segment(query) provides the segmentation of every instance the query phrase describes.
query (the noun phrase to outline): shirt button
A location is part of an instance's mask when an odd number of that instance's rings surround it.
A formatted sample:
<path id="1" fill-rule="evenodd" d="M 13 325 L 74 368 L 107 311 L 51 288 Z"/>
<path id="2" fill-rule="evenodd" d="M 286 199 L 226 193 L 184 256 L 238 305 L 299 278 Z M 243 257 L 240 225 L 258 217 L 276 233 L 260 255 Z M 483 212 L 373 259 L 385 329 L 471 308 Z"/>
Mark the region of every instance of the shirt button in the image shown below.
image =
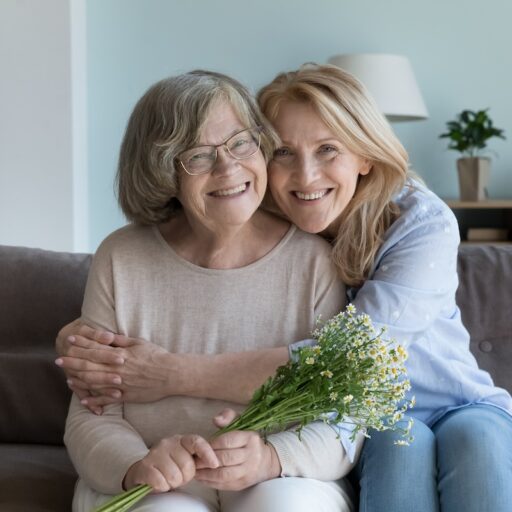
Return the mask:
<path id="1" fill-rule="evenodd" d="M 492 346 L 491 342 L 487 341 L 481 341 L 479 345 L 481 351 L 486 353 L 491 352 L 493 347 Z"/>

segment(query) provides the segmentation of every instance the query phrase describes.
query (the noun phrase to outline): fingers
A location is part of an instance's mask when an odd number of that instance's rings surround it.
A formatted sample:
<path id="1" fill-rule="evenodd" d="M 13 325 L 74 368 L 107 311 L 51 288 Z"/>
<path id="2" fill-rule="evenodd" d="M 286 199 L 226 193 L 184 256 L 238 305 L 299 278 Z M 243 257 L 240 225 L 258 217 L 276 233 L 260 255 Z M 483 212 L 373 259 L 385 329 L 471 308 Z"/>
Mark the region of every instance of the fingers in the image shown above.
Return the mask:
<path id="1" fill-rule="evenodd" d="M 216 469 L 204 469 L 196 470 L 195 479 L 206 486 L 221 490 L 237 490 L 242 489 L 246 486 L 244 477 L 246 473 L 246 470 L 243 465 L 238 465 L 236 466 L 223 467 Z"/>
<path id="2" fill-rule="evenodd" d="M 67 373 L 69 378 L 67 379 L 72 382 L 68 383 L 81 389 L 94 390 L 100 390 L 107 387 L 114 387 L 122 385 L 122 380 L 120 376 L 114 373 L 110 373 L 91 371 L 82 371 L 68 370 Z"/>
<path id="3" fill-rule="evenodd" d="M 71 346 L 68 350 L 66 354 L 67 357 L 79 358 L 101 364 L 124 364 L 125 359 L 123 351 L 116 347 L 103 345 L 93 340 L 77 335 L 69 338 Z"/>
<path id="4" fill-rule="evenodd" d="M 190 455 L 196 455 L 201 463 L 202 467 L 213 468 L 217 468 L 220 464 L 216 454 L 212 447 L 205 439 L 198 435 L 186 435 L 181 438 L 181 444 Z"/>
<path id="5" fill-rule="evenodd" d="M 178 488 L 192 479 L 195 474 L 195 469 L 193 460 L 182 447 L 181 450 L 185 453 L 179 454 L 175 446 L 171 457 L 168 456 L 168 453 L 162 452 L 156 452 L 153 456 L 151 461 L 154 468 L 159 470 L 166 482 L 167 490 Z M 180 460 L 180 465 L 176 462 Z"/>
<path id="6" fill-rule="evenodd" d="M 82 399 L 86 401 L 86 403 L 81 403 L 96 413 L 96 409 L 101 409 L 105 406 L 122 402 L 122 395 L 120 398 L 116 398 L 106 395 L 99 395 L 95 396 L 89 396 Z"/>
<path id="7" fill-rule="evenodd" d="M 234 431 L 218 436 L 210 441 L 211 446 L 215 451 L 245 447 L 252 442 L 258 442 L 260 438 L 257 432 L 251 431 Z"/>
<path id="8" fill-rule="evenodd" d="M 213 422 L 219 429 L 228 425 L 237 417 L 237 413 L 233 409 L 225 408 L 217 415 L 213 418 Z"/>
<path id="9" fill-rule="evenodd" d="M 123 483 L 125 488 L 128 489 L 140 484 L 146 484 L 151 486 L 154 493 L 162 493 L 170 491 L 170 486 L 166 479 L 159 469 L 155 468 L 152 462 L 154 458 L 149 455 L 131 466 L 126 475 Z"/>
<path id="10" fill-rule="evenodd" d="M 114 337 L 113 345 L 117 347 L 125 348 L 139 344 L 144 343 L 144 340 L 136 338 L 131 338 L 123 335 L 117 334 Z"/>
<path id="11" fill-rule="evenodd" d="M 97 342 L 103 345 L 109 345 L 113 342 L 115 337 L 114 333 L 108 331 L 90 328 L 88 325 L 82 324 L 78 331 L 79 335 L 85 338 L 88 338 Z"/>
<path id="12" fill-rule="evenodd" d="M 217 450 L 214 452 L 218 460 L 220 466 L 233 466 L 243 464 L 247 458 L 247 450 L 244 448 L 237 448 L 239 449 L 223 450 Z M 218 466 L 207 466 L 201 459 L 196 461 L 196 469 L 213 468 Z"/>
<path id="13" fill-rule="evenodd" d="M 87 403 L 92 398 L 89 392 L 82 390 L 78 389 L 74 389 L 70 386 L 69 386 L 71 390 L 75 393 L 83 405 L 84 405 L 93 413 L 100 416 L 103 412 L 103 408 L 101 405 Z"/>
<path id="14" fill-rule="evenodd" d="M 144 342 L 136 338 L 131 338 L 123 335 L 117 334 L 107 331 L 92 328 L 84 324 L 79 330 L 79 334 L 83 337 L 97 342 L 105 346 L 109 346 L 111 345 L 119 347 L 128 347 Z"/>

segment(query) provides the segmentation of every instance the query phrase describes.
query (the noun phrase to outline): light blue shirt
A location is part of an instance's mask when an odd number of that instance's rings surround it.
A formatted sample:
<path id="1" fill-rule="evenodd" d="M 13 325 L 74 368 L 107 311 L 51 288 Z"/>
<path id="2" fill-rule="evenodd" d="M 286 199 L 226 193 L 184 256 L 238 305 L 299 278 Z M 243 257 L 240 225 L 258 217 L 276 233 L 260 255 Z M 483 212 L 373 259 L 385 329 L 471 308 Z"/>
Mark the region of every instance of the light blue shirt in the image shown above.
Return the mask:
<path id="1" fill-rule="evenodd" d="M 512 414 L 512 398 L 506 390 L 495 386 L 488 372 L 479 369 L 475 358 L 469 350 L 470 336 L 462 323 L 460 311 L 454 299 L 458 285 L 457 264 L 458 247 L 460 242 L 458 225 L 454 214 L 444 202 L 422 185 L 414 182 L 413 186 L 406 186 L 395 199 L 402 213 L 386 233 L 369 278 L 360 289 L 348 289 L 348 296 L 359 312 L 369 314 L 376 328 L 387 326 L 387 335 L 407 347 L 409 357 L 406 364 L 412 387 L 411 394 L 416 397 L 416 405 L 408 414 L 431 426 L 449 411 L 471 404 L 482 403 L 498 406 Z"/>
<path id="2" fill-rule="evenodd" d="M 460 240 L 456 218 L 447 205 L 432 192 L 422 185 L 415 182 L 404 188 L 394 200 L 400 208 L 400 216 L 386 232 L 383 243 L 377 254 L 369 278 L 359 289 L 349 288 L 347 292 L 349 301 L 355 305 L 358 313 L 368 313 L 377 329 L 387 326 L 386 336 L 394 339 L 407 348 L 409 355 L 406 365 L 412 388 L 410 394 L 416 396 L 416 406 L 407 413 L 431 426 L 449 411 L 472 404 L 492 404 L 512 414 L 512 398 L 507 391 L 494 385 L 489 373 L 478 368 L 476 360 L 469 349 L 469 333 L 462 324 L 460 311 L 454 299 L 458 285 L 457 266 L 458 247 Z M 340 424 L 340 437 L 348 453 L 352 451 L 350 444 Z M 305 343 L 297 342 L 292 348 Z"/>

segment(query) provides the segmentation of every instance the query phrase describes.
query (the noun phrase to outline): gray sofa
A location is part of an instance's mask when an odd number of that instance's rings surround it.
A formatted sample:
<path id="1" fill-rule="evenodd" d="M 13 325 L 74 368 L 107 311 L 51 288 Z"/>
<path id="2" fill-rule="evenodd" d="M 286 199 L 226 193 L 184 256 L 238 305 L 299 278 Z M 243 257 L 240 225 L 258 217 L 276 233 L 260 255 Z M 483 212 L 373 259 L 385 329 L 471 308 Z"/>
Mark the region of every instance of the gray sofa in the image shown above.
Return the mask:
<path id="1" fill-rule="evenodd" d="M 62 373 L 54 364 L 54 340 L 59 328 L 79 315 L 91 255 L 52 252 L 34 249 L 0 246 L 0 512 L 69 512 L 76 475 L 62 444 L 63 429 L 70 395 Z M 458 298 L 464 321 L 472 335 L 471 348 L 481 366 L 491 372 L 498 385 L 512 391 L 512 246 L 463 246 L 459 253 L 460 284 Z"/>

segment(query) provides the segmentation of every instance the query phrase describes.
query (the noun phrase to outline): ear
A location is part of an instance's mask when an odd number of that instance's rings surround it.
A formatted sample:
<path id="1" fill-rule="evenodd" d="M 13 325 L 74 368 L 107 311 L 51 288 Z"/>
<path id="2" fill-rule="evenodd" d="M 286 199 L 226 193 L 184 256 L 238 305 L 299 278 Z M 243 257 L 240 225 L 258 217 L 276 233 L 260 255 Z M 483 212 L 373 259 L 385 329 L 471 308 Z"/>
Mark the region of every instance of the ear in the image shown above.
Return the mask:
<path id="1" fill-rule="evenodd" d="M 368 175 L 372 168 L 372 164 L 369 160 L 365 159 L 364 159 L 361 164 L 361 166 L 359 170 L 359 174 L 362 175 Z"/>

